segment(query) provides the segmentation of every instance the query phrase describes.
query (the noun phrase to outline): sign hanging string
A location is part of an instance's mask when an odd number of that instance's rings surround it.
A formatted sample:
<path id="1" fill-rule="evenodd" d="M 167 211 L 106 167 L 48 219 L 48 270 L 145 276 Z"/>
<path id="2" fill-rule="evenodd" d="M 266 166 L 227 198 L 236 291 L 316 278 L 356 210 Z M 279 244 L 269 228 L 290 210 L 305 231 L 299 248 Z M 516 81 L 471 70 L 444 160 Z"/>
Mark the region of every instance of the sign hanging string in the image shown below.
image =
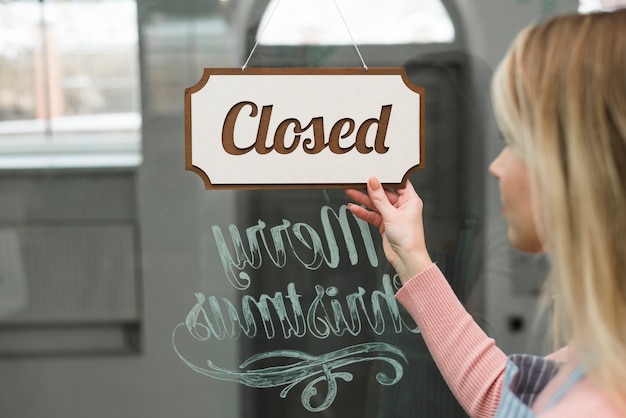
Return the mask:
<path id="1" fill-rule="evenodd" d="M 248 57 L 245 62 L 241 68 L 242 72 L 244 71 L 264 34 L 281 0 L 277 0 L 268 18 L 259 35 L 256 40 L 255 44 L 252 49 Z M 355 41 L 344 17 L 338 5 L 336 0 L 333 0 L 338 13 L 341 18 L 353 44 L 365 70 L 368 71 L 368 68 Z"/>

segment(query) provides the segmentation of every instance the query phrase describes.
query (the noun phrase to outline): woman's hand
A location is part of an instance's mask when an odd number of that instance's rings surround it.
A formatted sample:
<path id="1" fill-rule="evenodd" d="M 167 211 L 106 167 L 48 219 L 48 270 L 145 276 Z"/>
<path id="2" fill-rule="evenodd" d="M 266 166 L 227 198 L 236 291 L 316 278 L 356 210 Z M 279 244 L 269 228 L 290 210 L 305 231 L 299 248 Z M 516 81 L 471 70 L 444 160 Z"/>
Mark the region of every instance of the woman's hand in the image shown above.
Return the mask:
<path id="1" fill-rule="evenodd" d="M 424 234 L 422 217 L 423 203 L 408 180 L 404 189 L 397 189 L 397 194 L 383 188 L 377 178 L 371 177 L 367 184 L 367 193 L 356 189 L 349 189 L 345 191 L 350 198 L 363 206 L 349 204 L 349 208 L 354 215 L 378 228 L 381 234 L 383 242 L 383 248 L 387 259 L 392 264 L 399 276 L 400 280 L 404 283 L 430 266 L 432 262 L 426 248 Z"/>

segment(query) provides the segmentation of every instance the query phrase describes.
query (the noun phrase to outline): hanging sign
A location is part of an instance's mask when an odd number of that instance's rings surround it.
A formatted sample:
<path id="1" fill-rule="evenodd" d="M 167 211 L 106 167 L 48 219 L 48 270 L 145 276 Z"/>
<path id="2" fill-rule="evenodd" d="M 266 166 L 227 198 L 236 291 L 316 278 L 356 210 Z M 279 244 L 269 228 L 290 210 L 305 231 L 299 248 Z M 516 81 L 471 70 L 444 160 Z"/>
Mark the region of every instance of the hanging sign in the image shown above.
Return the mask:
<path id="1" fill-rule="evenodd" d="M 207 189 L 322 188 L 360 187 L 374 174 L 386 185 L 403 185 L 411 172 L 424 166 L 424 90 L 410 82 L 403 68 L 369 68 L 313 69 L 305 68 L 214 69 L 208 68 L 198 83 L 185 91 L 186 169 L 196 172 L 203 180 Z"/>

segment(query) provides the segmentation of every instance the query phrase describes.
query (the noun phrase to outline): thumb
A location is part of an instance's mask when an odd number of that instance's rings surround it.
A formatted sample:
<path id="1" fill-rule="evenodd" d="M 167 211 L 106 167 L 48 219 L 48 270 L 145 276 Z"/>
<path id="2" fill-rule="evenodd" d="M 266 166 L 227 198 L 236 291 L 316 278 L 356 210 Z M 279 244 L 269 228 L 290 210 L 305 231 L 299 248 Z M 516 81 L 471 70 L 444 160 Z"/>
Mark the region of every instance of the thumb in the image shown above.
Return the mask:
<path id="1" fill-rule="evenodd" d="M 368 179 L 367 188 L 369 196 L 376 210 L 381 214 L 383 218 L 386 218 L 394 208 L 387 196 L 380 182 L 376 177 L 373 176 Z"/>

